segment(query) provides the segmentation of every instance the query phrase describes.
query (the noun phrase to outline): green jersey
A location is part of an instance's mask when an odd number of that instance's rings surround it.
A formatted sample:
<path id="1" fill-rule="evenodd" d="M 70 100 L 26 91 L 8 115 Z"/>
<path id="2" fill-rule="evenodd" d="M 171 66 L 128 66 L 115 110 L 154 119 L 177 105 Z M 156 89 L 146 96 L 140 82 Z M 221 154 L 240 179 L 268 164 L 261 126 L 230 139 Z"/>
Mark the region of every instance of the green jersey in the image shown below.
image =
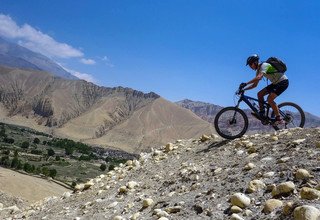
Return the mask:
<path id="1" fill-rule="evenodd" d="M 271 64 L 267 63 L 262 63 L 260 66 L 260 67 L 257 72 L 257 75 L 260 72 L 262 72 L 264 77 L 265 77 L 271 81 L 273 83 L 271 84 L 276 84 L 286 79 L 288 79 L 286 75 L 283 73 L 277 71 Z"/>

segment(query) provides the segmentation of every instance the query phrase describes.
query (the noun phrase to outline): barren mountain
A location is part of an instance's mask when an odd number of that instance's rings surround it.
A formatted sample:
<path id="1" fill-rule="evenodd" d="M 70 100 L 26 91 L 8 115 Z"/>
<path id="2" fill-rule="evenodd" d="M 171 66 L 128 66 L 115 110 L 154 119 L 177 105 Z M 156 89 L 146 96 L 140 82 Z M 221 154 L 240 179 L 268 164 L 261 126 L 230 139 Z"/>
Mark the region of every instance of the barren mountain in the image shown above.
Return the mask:
<path id="1" fill-rule="evenodd" d="M 320 129 L 298 129 L 283 130 L 273 133 L 256 134 L 229 141 L 223 140 L 215 135 L 202 137 L 198 139 L 179 140 L 162 147 L 155 147 L 151 153 L 141 153 L 137 160 L 129 161 L 114 170 L 95 178 L 84 184 L 77 185 L 74 192 L 68 192 L 58 197 L 52 197 L 37 203 L 25 209 L 4 207 L 0 213 L 0 217 L 40 219 L 108 219 L 120 220 L 127 219 L 212 219 L 219 220 L 230 219 L 234 220 L 249 219 L 320 220 L 320 169 L 319 165 L 320 147 Z"/>
<path id="2" fill-rule="evenodd" d="M 99 145 L 122 149 L 131 152 L 147 148 L 152 144 L 161 144 L 179 138 L 191 138 L 203 133 L 213 133 L 212 126 L 191 112 L 170 102 L 165 100 L 155 93 L 146 94 L 132 89 L 119 87 L 113 88 L 100 87 L 82 80 L 67 80 L 39 71 L 32 71 L 0 67 L 0 115 L 3 122 L 12 123 L 29 127 L 56 135 Z"/>
<path id="3" fill-rule="evenodd" d="M 45 71 L 57 76 L 68 79 L 74 79 L 74 80 L 78 79 L 55 62 L 47 57 L 41 54 L 32 51 L 26 48 L 12 42 L 10 42 L 0 37 L 0 65 L 4 65 L 10 67 L 25 69 L 34 70 L 40 70 Z"/>

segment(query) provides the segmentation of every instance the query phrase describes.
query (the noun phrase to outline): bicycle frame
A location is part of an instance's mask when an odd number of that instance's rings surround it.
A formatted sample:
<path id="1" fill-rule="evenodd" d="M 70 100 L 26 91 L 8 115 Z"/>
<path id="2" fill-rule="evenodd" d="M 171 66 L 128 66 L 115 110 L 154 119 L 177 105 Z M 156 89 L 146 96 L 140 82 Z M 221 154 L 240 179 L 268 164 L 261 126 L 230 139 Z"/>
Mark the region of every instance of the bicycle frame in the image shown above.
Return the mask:
<path id="1" fill-rule="evenodd" d="M 259 103 L 259 100 L 255 98 L 247 96 L 242 93 L 241 92 L 240 99 L 238 101 L 237 106 L 236 104 L 237 109 L 242 101 L 246 103 L 250 108 L 253 111 L 258 115 L 259 115 L 259 109 L 255 108 L 251 102 L 252 101 Z M 263 104 L 263 105 L 266 110 L 266 114 L 267 116 L 269 115 L 269 111 L 271 107 L 268 103 L 264 101 Z"/>

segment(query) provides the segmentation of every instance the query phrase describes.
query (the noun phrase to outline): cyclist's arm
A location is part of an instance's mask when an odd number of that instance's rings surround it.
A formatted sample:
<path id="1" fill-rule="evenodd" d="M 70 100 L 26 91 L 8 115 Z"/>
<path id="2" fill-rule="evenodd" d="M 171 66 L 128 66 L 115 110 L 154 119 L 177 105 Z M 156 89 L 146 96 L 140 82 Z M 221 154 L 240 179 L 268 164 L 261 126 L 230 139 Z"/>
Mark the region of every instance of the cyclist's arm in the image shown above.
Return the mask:
<path id="1" fill-rule="evenodd" d="M 260 72 L 255 78 L 246 83 L 247 85 L 252 84 L 243 90 L 249 90 L 254 88 L 257 87 L 257 86 L 259 82 L 262 78 L 263 76 L 263 72 Z"/>

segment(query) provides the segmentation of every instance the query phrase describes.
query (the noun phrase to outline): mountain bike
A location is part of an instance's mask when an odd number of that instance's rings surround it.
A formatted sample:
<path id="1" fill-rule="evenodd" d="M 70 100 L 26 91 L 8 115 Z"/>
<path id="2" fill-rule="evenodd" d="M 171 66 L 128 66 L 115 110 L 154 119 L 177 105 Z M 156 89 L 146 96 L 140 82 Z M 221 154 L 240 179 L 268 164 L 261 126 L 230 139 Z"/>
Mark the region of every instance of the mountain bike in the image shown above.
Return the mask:
<path id="1" fill-rule="evenodd" d="M 284 122 L 283 124 L 276 124 L 275 115 L 271 107 L 267 102 L 263 101 L 263 106 L 265 110 L 265 114 L 260 116 L 259 111 L 259 100 L 245 95 L 243 88 L 246 86 L 240 85 L 236 92 L 236 96 L 240 98 L 239 99 L 235 107 L 226 107 L 219 111 L 215 117 L 214 124 L 216 130 L 219 135 L 224 138 L 229 139 L 233 139 L 238 138 L 244 135 L 248 128 L 248 117 L 244 111 L 239 108 L 239 106 L 242 101 L 248 105 L 252 111 L 252 115 L 259 120 L 260 120 L 263 125 L 267 125 L 272 126 L 276 130 L 298 127 L 303 127 L 305 122 L 305 116 L 304 112 L 301 107 L 294 103 L 290 102 L 285 102 L 278 105 L 279 111 L 282 118 Z"/>

